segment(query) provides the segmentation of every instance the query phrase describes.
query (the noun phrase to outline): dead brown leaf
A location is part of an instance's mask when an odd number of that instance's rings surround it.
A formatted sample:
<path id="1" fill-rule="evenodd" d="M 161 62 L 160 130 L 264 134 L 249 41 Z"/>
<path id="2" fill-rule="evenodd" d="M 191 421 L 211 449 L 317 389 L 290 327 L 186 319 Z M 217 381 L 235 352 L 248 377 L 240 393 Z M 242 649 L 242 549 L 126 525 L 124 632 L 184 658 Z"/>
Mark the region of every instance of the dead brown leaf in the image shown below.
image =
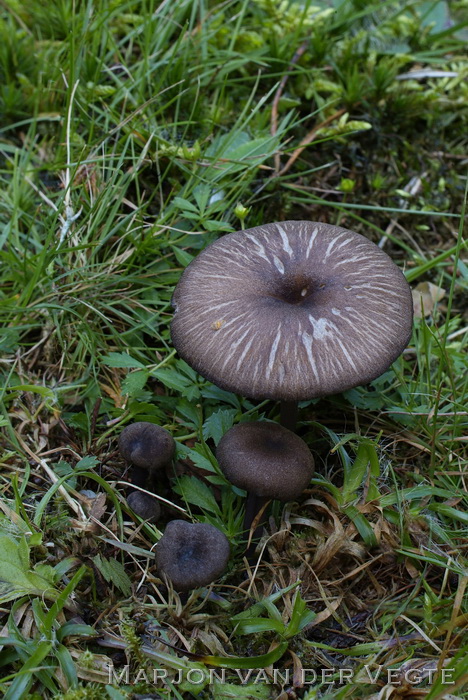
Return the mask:
<path id="1" fill-rule="evenodd" d="M 446 293 L 444 289 L 430 282 L 425 281 L 420 283 L 412 290 L 414 314 L 415 318 L 422 318 L 432 315 L 437 304 L 444 297 Z"/>

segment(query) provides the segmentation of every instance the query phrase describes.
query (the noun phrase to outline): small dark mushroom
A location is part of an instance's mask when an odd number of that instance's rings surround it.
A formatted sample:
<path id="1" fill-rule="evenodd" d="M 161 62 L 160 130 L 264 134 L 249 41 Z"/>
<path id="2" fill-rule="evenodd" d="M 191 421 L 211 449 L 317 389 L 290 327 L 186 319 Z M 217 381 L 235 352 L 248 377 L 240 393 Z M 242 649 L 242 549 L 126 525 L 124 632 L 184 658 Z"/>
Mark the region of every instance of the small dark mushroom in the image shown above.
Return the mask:
<path id="1" fill-rule="evenodd" d="M 137 490 L 133 490 L 127 497 L 127 503 L 133 511 L 143 519 L 151 523 L 155 523 L 159 519 L 161 512 L 161 508 L 159 503 L 156 498 L 147 493 Z"/>
<path id="2" fill-rule="evenodd" d="M 244 528 L 249 530 L 255 516 L 268 500 L 275 499 L 285 502 L 293 500 L 299 496 L 308 485 L 314 471 L 314 460 L 306 443 L 297 435 L 283 426 L 270 422 L 248 422 L 235 425 L 223 435 L 217 447 L 216 455 L 221 470 L 230 482 L 248 492 Z"/>
<path id="3" fill-rule="evenodd" d="M 119 448 L 122 458 L 132 466 L 131 472 L 132 482 L 138 486 L 145 487 L 149 476 L 169 464 L 173 457 L 175 449 L 175 444 L 174 440 L 168 431 L 158 425 L 147 422 L 136 422 L 125 427 L 119 438 Z"/>
<path id="4" fill-rule="evenodd" d="M 162 537 L 158 543 L 155 552 L 156 565 L 160 573 L 165 575 L 171 581 L 174 588 L 179 591 L 185 591 L 207 585 L 219 577 L 226 567 L 229 558 L 230 550 L 229 542 L 223 533 L 211 524 L 200 523 L 192 524 L 182 520 L 174 520 L 169 522 Z"/>
<path id="5" fill-rule="evenodd" d="M 172 341 L 178 352 L 196 371 L 223 389 L 256 399 L 268 398 L 288 402 L 282 418 L 293 428 L 296 401 L 338 393 L 369 382 L 381 375 L 403 351 L 411 335 L 413 308 L 410 288 L 402 272 L 380 248 L 360 234 L 337 226 L 307 221 L 287 221 L 269 224 L 223 236 L 203 250 L 186 268 L 173 295 L 174 316 L 171 326 Z"/>

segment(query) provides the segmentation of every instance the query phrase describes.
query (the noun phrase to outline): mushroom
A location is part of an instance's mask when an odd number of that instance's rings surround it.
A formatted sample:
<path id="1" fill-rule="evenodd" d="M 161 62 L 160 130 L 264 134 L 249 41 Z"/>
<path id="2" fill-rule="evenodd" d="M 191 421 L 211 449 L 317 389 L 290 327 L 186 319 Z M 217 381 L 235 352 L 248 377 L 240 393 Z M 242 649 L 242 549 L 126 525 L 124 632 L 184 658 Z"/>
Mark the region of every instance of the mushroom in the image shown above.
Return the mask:
<path id="1" fill-rule="evenodd" d="M 402 352 L 410 338 L 412 326 L 412 300 L 410 288 L 402 272 L 380 248 L 360 234 L 337 226 L 305 221 L 289 221 L 269 224 L 223 236 L 205 249 L 186 268 L 175 290 L 172 301 L 175 311 L 171 327 L 172 340 L 181 357 L 203 376 L 223 389 L 255 399 L 275 399 L 286 403 L 286 414 L 299 401 L 341 392 L 369 382 L 381 375 Z"/>
<path id="2" fill-rule="evenodd" d="M 218 444 L 216 454 L 220 468 L 230 482 L 248 492 L 244 525 L 245 530 L 250 529 L 254 517 L 268 500 L 275 499 L 285 502 L 293 500 L 301 494 L 309 483 L 314 471 L 314 460 L 306 443 L 297 435 L 283 426 L 270 422 L 248 422 L 235 425 L 225 433 Z"/>
<path id="3" fill-rule="evenodd" d="M 119 450 L 122 457 L 125 461 L 131 464 L 131 477 L 134 484 L 141 487 L 145 487 L 148 477 L 169 464 L 174 454 L 175 448 L 174 440 L 168 431 L 158 425 L 147 422 L 136 422 L 125 427 L 119 438 Z"/>
<path id="4" fill-rule="evenodd" d="M 150 495 L 149 493 L 137 490 L 135 490 L 127 495 L 127 504 L 131 507 L 133 511 L 143 519 L 151 523 L 155 523 L 159 519 L 161 512 L 161 508 L 156 498 Z"/>
<path id="5" fill-rule="evenodd" d="M 229 558 L 230 550 L 229 542 L 224 534 L 211 524 L 199 523 L 194 524 L 181 520 L 174 520 L 169 522 L 162 537 L 158 542 L 155 552 L 156 565 L 160 573 L 165 575 L 171 582 L 174 588 L 179 591 L 185 591 L 207 585 L 219 577 L 226 567 Z"/>

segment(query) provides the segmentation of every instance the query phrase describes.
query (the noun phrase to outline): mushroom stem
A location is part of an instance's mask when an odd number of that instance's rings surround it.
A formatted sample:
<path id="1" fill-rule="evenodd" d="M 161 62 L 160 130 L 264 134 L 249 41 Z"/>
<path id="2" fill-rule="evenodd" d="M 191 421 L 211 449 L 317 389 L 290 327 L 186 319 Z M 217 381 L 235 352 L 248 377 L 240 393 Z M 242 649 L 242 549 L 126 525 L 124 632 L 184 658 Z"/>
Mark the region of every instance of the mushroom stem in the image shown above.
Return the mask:
<path id="1" fill-rule="evenodd" d="M 130 468 L 130 472 L 132 484 L 140 487 L 145 488 L 148 476 L 148 470 L 133 464 L 132 464 Z M 128 489 L 128 494 L 136 490 L 130 487 Z"/>
<path id="2" fill-rule="evenodd" d="M 280 424 L 284 427 L 294 432 L 296 428 L 298 412 L 298 401 L 281 401 L 280 408 Z"/>
<path id="3" fill-rule="evenodd" d="M 249 534 L 252 524 L 257 516 L 270 499 L 257 495 L 252 492 L 248 492 L 246 503 L 246 507 L 244 519 L 244 530 L 248 539 Z M 262 514 L 252 535 L 250 543 L 246 549 L 244 555 L 251 566 L 255 564 L 255 551 L 257 543 L 261 536 L 266 519 L 266 508 Z"/>
<path id="4" fill-rule="evenodd" d="M 248 534 L 257 515 L 269 499 L 255 494 L 252 492 L 248 492 L 245 508 L 244 523 L 244 530 Z M 259 523 L 258 523 L 252 538 L 257 540 L 261 533 L 265 519 L 263 516 Z"/>

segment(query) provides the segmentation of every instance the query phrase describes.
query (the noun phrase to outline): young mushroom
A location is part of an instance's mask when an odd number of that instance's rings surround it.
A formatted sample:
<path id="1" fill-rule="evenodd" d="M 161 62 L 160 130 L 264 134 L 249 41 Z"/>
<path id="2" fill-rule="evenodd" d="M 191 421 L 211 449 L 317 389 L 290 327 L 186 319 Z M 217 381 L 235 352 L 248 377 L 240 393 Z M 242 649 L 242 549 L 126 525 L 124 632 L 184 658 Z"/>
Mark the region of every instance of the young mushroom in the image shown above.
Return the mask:
<path id="1" fill-rule="evenodd" d="M 175 449 L 175 444 L 174 440 L 167 430 L 155 424 L 147 422 L 136 422 L 125 427 L 119 438 L 119 450 L 123 459 L 131 465 L 130 473 L 133 485 L 145 488 L 148 482 L 154 480 L 154 474 L 170 463 L 173 457 Z M 128 488 L 127 503 L 140 517 L 155 523 L 160 514 L 160 506 L 156 499 L 136 489 Z"/>
<path id="2" fill-rule="evenodd" d="M 305 221 L 289 221 L 269 224 L 223 236 L 200 253 L 185 270 L 173 295 L 174 316 L 171 327 L 172 342 L 181 356 L 203 376 L 224 389 L 255 399 L 274 399 L 283 401 L 283 421 L 294 427 L 294 408 L 298 401 L 338 393 L 369 382 L 381 375 L 403 351 L 411 335 L 413 310 L 411 291 L 402 272 L 380 248 L 360 234 L 337 226 Z"/>
<path id="3" fill-rule="evenodd" d="M 283 426 L 270 422 L 238 423 L 225 433 L 218 444 L 216 454 L 220 468 L 228 480 L 236 486 L 248 492 L 244 525 L 245 530 L 250 529 L 253 519 L 268 500 L 275 499 L 285 502 L 294 500 L 302 493 L 309 483 L 314 471 L 314 460 L 306 443 L 297 435 Z"/>
<path id="4" fill-rule="evenodd" d="M 169 464 L 173 457 L 175 449 L 175 444 L 174 440 L 168 431 L 158 425 L 147 422 L 136 422 L 125 427 L 119 438 L 119 450 L 122 457 L 125 461 L 132 465 L 131 474 L 133 483 L 142 487 L 146 484 L 148 477 Z"/>
<path id="5" fill-rule="evenodd" d="M 156 565 L 160 574 L 164 574 L 177 591 L 185 591 L 207 585 L 219 577 L 226 567 L 229 558 L 230 550 L 229 542 L 223 533 L 211 524 L 198 523 L 194 524 L 181 520 L 174 520 L 169 522 L 162 537 L 158 542 L 155 552 Z"/>
<path id="6" fill-rule="evenodd" d="M 148 522 L 155 523 L 159 519 L 161 512 L 161 508 L 159 503 L 156 498 L 145 492 L 137 490 L 135 490 L 127 495 L 127 503 L 137 515 Z"/>

